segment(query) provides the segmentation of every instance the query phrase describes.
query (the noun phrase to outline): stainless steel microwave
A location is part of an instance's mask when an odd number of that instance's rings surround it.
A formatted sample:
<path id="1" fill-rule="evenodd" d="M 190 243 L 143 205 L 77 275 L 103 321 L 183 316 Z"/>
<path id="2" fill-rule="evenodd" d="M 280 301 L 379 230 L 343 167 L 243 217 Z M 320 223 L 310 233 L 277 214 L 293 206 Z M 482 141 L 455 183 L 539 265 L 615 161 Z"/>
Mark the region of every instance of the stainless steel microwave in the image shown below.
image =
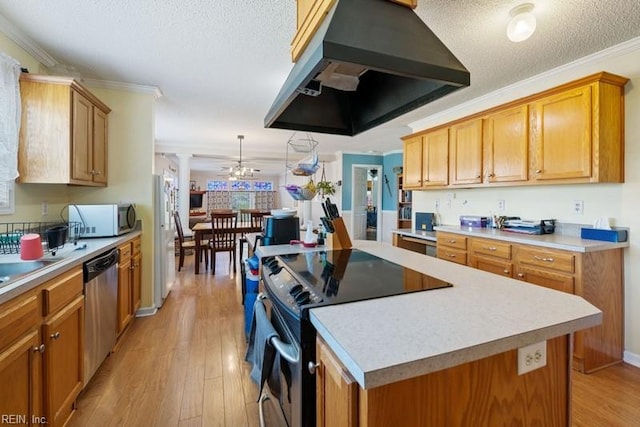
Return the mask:
<path id="1" fill-rule="evenodd" d="M 134 204 L 69 204 L 69 221 L 81 223 L 79 237 L 108 237 L 117 236 L 132 231 L 135 226 L 136 220 L 136 214 Z"/>

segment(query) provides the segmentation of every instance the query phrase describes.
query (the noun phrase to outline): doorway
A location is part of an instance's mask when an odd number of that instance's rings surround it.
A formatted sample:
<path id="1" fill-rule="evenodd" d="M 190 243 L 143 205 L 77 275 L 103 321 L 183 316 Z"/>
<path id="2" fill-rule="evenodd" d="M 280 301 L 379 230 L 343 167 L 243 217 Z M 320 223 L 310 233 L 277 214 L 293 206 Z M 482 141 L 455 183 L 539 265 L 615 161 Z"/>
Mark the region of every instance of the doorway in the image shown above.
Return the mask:
<path id="1" fill-rule="evenodd" d="M 356 240 L 366 240 L 381 241 L 382 235 L 381 223 L 382 217 L 382 190 L 381 179 L 383 172 L 381 165 L 352 165 L 352 209 L 351 222 L 352 238 Z"/>

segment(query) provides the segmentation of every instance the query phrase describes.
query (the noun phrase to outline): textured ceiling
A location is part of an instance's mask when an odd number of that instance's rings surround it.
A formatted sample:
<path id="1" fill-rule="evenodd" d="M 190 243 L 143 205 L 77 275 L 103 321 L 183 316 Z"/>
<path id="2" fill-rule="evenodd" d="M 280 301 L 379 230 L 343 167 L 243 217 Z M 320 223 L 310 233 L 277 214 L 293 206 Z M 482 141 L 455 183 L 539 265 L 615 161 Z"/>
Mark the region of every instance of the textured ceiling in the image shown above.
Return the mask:
<path id="1" fill-rule="evenodd" d="M 289 47 L 295 25 L 295 0 L 248 0 L 241 2 L 226 0 L 3 0 L 0 4 L 0 13 L 22 33 L 62 65 L 74 67 L 84 78 L 157 86 L 164 95 L 157 101 L 156 144 L 163 151 L 208 155 L 207 162 L 192 160 L 193 169 L 215 169 L 232 164 L 238 157 L 237 134 L 244 134 L 243 156 L 252 166 L 282 171 L 286 145 L 293 132 L 263 128 L 263 118 L 291 69 Z M 538 30 L 529 40 L 518 44 L 509 42 L 504 34 L 510 9 L 522 2 L 510 0 L 420 0 L 416 12 L 471 72 L 471 86 L 354 138 L 317 134 L 319 152 L 325 157 L 339 150 L 351 152 L 386 151 L 401 149 L 399 137 L 409 132 L 408 124 L 449 107 L 640 35 L 640 8 L 637 0 L 533 0 Z M 222 163 L 211 165 L 211 158 L 222 159 Z"/>

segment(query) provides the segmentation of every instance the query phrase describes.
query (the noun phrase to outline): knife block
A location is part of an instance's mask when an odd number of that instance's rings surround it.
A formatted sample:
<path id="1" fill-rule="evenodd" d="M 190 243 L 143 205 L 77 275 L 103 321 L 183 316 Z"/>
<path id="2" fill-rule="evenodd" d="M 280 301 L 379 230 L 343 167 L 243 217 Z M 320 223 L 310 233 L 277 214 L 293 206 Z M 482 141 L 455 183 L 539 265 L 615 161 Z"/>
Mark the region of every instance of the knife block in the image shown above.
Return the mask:
<path id="1" fill-rule="evenodd" d="M 328 246 L 333 250 L 348 249 L 352 249 L 352 243 L 350 237 L 348 233 L 342 217 L 339 217 L 332 220 L 332 223 L 334 228 L 334 232 L 328 235 L 329 239 Z"/>

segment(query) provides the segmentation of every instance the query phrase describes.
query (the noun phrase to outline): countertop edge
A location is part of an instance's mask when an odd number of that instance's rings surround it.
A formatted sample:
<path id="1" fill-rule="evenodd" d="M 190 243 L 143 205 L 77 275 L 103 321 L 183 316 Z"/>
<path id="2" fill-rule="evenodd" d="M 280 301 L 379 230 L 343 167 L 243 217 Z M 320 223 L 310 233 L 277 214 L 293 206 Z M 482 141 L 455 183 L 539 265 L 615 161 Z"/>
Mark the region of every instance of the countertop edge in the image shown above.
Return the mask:
<path id="1" fill-rule="evenodd" d="M 65 256 L 62 260 L 24 277 L 0 289 L 0 304 L 8 301 L 18 296 L 75 267 L 81 266 L 84 262 L 93 258 L 101 253 L 116 247 L 127 241 L 139 236 L 142 234 L 142 230 L 136 230 L 129 233 L 115 237 L 80 239 L 77 244 L 67 249 L 63 248 L 54 258 L 45 254 L 44 260 L 48 257 L 56 259 Z M 84 243 L 87 245 L 86 249 L 80 249 Z"/>

